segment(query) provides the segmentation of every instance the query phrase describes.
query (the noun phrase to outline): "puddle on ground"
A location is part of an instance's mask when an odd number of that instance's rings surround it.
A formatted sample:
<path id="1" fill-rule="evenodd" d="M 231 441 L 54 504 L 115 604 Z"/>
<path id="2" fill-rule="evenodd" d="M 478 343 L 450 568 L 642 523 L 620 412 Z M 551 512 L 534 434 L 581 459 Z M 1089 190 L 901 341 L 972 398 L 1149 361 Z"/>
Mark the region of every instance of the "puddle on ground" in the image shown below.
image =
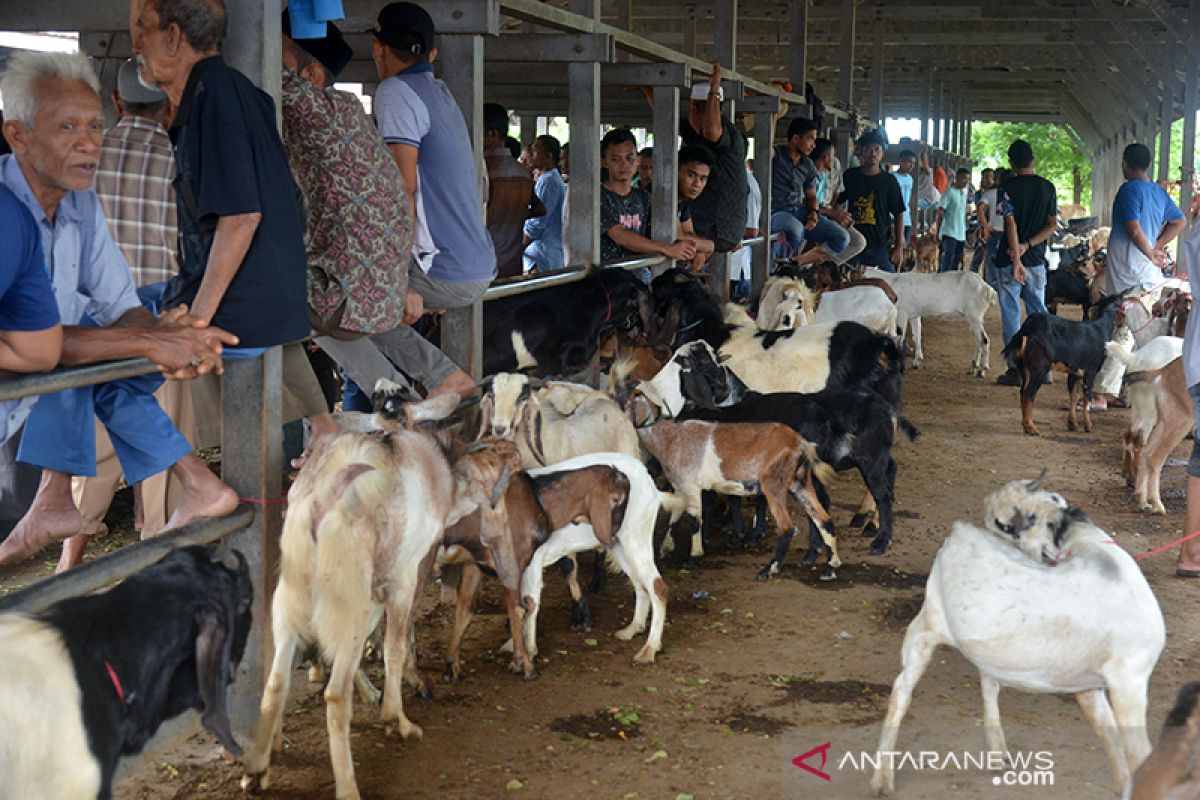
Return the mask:
<path id="1" fill-rule="evenodd" d="M 914 595 L 912 596 L 887 600 L 879 604 L 878 611 L 873 617 L 883 629 L 895 631 L 904 631 L 919 612 L 923 604 L 924 595 Z"/>
<path id="2" fill-rule="evenodd" d="M 557 718 L 550 723 L 550 730 L 584 740 L 604 739 L 609 740 L 623 740 L 641 737 L 640 715 L 627 709 L 606 708 L 587 714 L 580 714 Z"/>
<path id="3" fill-rule="evenodd" d="M 844 564 L 836 570 L 837 579 L 825 581 L 820 579 L 824 564 L 823 560 L 813 567 L 793 563 L 784 565 L 783 570 L 776 578 L 789 578 L 819 588 L 833 590 L 842 590 L 858 585 L 870 585 L 893 589 L 920 588 L 925 586 L 928 576 L 924 573 L 911 573 L 884 565 L 870 563 Z"/>
<path id="4" fill-rule="evenodd" d="M 788 723 L 762 715 L 754 713 L 753 709 L 738 706 L 721 718 L 721 722 L 729 728 L 732 732 L 759 735 L 774 736 L 791 727 Z"/>
<path id="5" fill-rule="evenodd" d="M 801 701 L 812 703 L 846 705 L 859 705 L 876 706 L 887 699 L 891 691 L 890 685 L 855 680 L 823 681 L 803 676 L 780 676 L 772 681 L 775 688 L 782 693 L 782 697 L 772 705 L 779 706 Z"/>

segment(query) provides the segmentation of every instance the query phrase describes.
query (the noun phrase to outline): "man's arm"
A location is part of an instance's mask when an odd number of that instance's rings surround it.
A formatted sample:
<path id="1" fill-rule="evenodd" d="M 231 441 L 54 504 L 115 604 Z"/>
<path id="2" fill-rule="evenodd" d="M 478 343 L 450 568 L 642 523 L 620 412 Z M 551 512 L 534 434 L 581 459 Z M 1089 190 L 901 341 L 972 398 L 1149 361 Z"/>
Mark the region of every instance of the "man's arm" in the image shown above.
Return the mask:
<path id="1" fill-rule="evenodd" d="M 211 322 L 228 288 L 240 268 L 261 221 L 261 213 L 254 212 L 225 216 L 219 218 L 205 272 L 192 305 L 192 313 L 206 323 Z"/>
<path id="2" fill-rule="evenodd" d="M 528 211 L 526 217 L 531 218 L 542 217 L 546 215 L 547 211 L 546 207 L 536 193 L 536 191 L 531 192 Z"/>
<path id="3" fill-rule="evenodd" d="M 695 245 L 689 241 L 677 241 L 671 244 L 666 244 L 643 236 L 620 225 L 616 225 L 604 232 L 614 243 L 627 250 L 638 254 L 655 255 L 661 255 L 676 260 L 689 260 L 695 255 Z"/>
<path id="4" fill-rule="evenodd" d="M 897 269 L 900 269 L 903 262 L 904 248 L 904 221 L 903 212 L 894 215 L 893 224 L 893 232 L 894 242 L 892 254 L 892 259 Z"/>
<path id="5" fill-rule="evenodd" d="M 976 230 L 976 236 L 977 240 L 985 240 L 990 233 L 988 209 L 988 203 L 980 201 L 976 207 L 979 224 Z"/>
<path id="6" fill-rule="evenodd" d="M 411 145 L 399 143 L 389 143 L 387 146 L 400 170 L 403 181 L 405 195 L 408 203 L 410 215 L 416 220 L 416 196 L 419 186 L 417 163 L 420 149 Z"/>
<path id="7" fill-rule="evenodd" d="M 239 338 L 222 329 L 208 326 L 207 321 L 188 314 L 186 308 L 172 309 L 157 320 L 141 306 L 127 311 L 109 328 L 67 326 L 63 328 L 62 365 L 75 365 L 127 358 L 147 357 L 170 379 L 188 379 L 214 370 L 221 372 L 220 354 L 224 345 L 236 345 Z"/>
<path id="8" fill-rule="evenodd" d="M 1156 242 L 1155 247 L 1160 250 L 1167 244 L 1175 239 L 1182 231 L 1185 226 L 1185 220 L 1182 218 L 1167 221 Z"/>
<path id="9" fill-rule="evenodd" d="M 34 331 L 0 331 L 0 369 L 16 372 L 38 372 L 51 370 L 59 363 L 62 351 L 63 337 L 63 329 L 61 325 L 55 325 L 46 329 Z"/>
<path id="10" fill-rule="evenodd" d="M 713 144 L 718 143 L 724 134 L 724 128 L 721 113 L 721 103 L 719 98 L 721 70 L 720 64 L 713 64 L 713 72 L 709 81 L 709 94 L 706 104 L 703 122 L 704 129 L 702 133 L 705 140 Z"/>

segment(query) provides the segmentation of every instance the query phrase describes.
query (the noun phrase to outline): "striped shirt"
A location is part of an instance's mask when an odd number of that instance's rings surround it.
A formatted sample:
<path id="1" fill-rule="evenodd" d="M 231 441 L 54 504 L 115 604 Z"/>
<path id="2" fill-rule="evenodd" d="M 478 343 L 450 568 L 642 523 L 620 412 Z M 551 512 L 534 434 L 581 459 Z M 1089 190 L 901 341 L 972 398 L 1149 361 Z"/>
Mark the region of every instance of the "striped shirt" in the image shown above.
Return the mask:
<path id="1" fill-rule="evenodd" d="M 131 116 L 124 118 L 105 134 L 97 174 L 95 188 L 108 222 L 111 233 L 129 263 L 136 285 L 141 286 L 167 281 L 178 272 L 178 232 L 176 199 L 172 184 L 175 174 L 175 165 L 171 142 L 165 130 L 157 123 L 141 117 Z"/>

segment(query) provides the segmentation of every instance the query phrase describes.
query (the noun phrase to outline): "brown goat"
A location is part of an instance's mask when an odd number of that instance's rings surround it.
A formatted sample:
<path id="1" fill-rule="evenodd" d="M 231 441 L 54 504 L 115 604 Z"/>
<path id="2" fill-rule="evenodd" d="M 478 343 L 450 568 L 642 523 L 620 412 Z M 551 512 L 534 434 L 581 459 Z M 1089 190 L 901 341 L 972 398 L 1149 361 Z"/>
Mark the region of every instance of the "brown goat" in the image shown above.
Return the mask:
<path id="1" fill-rule="evenodd" d="M 524 610 L 520 602 L 520 580 L 536 549 L 547 540 L 552 532 L 574 522 L 590 523 L 599 542 L 611 548 L 614 533 L 620 526 L 629 492 L 628 478 L 608 465 L 591 467 L 531 477 L 522 471 L 509 481 L 505 496 L 507 515 L 504 525 L 484 526 L 480 512 L 472 514 L 447 530 L 443 542 L 447 549 L 442 564 L 460 564 L 462 569 L 458 585 L 455 623 L 447 655 L 446 680 L 458 680 L 461 676 L 460 650 L 462 638 L 474 615 L 474 607 L 482 580 L 482 567 L 494 572 L 502 584 L 513 643 L 513 670 L 522 672 L 526 680 L 537 679 L 537 671 L 525 647 L 522 623 Z"/>
<path id="2" fill-rule="evenodd" d="M 1137 770 L 1133 779 L 1132 800 L 1196 800 L 1200 799 L 1200 740 L 1200 683 L 1189 683 L 1178 692 L 1176 704 L 1167 717 L 1160 739 L 1152 752 Z"/>

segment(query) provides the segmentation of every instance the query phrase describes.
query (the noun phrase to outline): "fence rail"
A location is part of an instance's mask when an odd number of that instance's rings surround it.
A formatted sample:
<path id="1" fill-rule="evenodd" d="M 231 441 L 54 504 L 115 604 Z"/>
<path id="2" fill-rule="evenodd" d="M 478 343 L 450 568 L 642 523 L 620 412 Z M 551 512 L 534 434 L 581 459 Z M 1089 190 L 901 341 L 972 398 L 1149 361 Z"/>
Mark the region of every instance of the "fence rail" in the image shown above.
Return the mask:
<path id="1" fill-rule="evenodd" d="M 155 366 L 146 358 L 136 358 L 75 367 L 65 367 L 48 372 L 24 375 L 0 383 L 0 401 L 7 401 L 123 379 L 147 374 L 157 371 Z"/>

